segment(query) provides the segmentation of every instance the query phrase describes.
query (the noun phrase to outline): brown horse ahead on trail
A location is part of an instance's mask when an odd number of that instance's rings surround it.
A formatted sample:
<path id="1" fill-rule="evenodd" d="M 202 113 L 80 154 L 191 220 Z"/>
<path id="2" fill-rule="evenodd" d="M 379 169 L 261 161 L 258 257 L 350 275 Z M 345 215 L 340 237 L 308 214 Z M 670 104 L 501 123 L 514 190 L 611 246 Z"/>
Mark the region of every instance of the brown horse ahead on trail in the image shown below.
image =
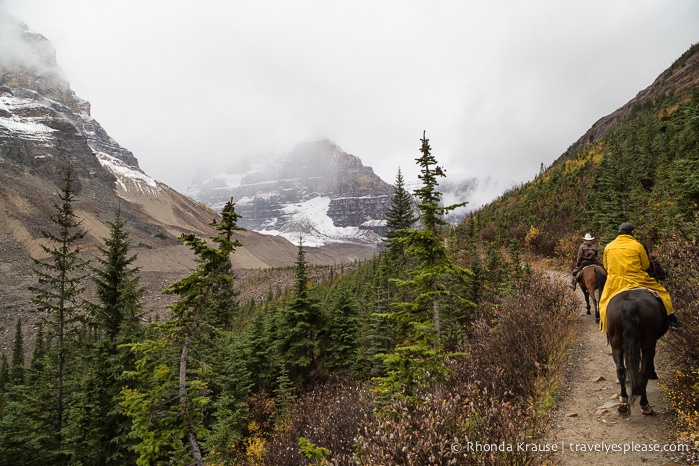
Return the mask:
<path id="1" fill-rule="evenodd" d="M 599 310 L 599 300 L 607 278 L 607 272 L 602 266 L 595 264 L 590 264 L 592 265 L 585 266 L 579 274 L 577 280 L 584 295 L 586 304 L 587 314 L 591 314 L 590 298 L 591 296 L 595 312 L 595 321 L 599 322 L 600 317 Z"/>
<path id="2" fill-rule="evenodd" d="M 653 411 L 647 400 L 646 387 L 649 379 L 657 379 L 654 364 L 654 359 L 657 340 L 665 334 L 668 329 L 669 323 L 665 309 L 661 301 L 649 290 L 639 288 L 621 292 L 613 297 L 607 306 L 606 315 L 607 339 L 611 347 L 621 391 L 618 410 L 621 415 L 628 415 L 630 411 L 629 405 L 634 403 L 636 396 L 640 396 L 640 404 L 643 414 L 651 415 Z M 627 377 L 631 391 L 631 398 L 629 399 L 626 388 Z"/>

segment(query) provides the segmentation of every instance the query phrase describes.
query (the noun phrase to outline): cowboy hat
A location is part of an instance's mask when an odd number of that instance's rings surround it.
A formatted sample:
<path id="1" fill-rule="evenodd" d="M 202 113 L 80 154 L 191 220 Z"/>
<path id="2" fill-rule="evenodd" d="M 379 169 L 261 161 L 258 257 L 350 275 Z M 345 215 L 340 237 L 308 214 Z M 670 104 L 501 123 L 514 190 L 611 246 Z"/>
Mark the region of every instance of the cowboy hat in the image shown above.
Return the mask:
<path id="1" fill-rule="evenodd" d="M 591 241 L 595 239 L 590 233 L 586 233 L 583 239 L 586 241 Z"/>

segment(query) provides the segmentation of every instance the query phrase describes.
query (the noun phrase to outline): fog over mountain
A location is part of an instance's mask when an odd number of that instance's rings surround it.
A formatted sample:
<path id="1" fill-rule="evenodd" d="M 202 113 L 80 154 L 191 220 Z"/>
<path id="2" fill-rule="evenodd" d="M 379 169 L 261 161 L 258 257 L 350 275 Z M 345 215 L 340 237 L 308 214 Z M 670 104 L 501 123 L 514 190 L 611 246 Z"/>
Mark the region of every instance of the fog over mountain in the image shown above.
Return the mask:
<path id="1" fill-rule="evenodd" d="M 418 0 L 331 2 L 265 0 L 260 2 L 192 2 L 175 7 L 165 0 L 105 2 L 86 0 L 2 0 L 0 7 L 52 41 L 75 92 L 92 104 L 94 117 L 124 146 L 135 154 L 143 171 L 183 193 L 199 174 L 205 180 L 243 159 L 288 153 L 296 144 L 327 138 L 358 158 L 385 182 L 392 183 L 399 166 L 408 181 L 417 180 L 414 160 L 419 154 L 421 132 L 426 131 L 435 155 L 451 181 L 478 180 L 470 205 L 477 207 L 515 185 L 533 179 L 542 164 L 549 165 L 600 117 L 614 111 L 652 82 L 656 75 L 698 39 L 699 3 L 694 0 L 653 1 L 621 0 L 567 0 L 464 2 L 453 0 L 430 3 Z"/>

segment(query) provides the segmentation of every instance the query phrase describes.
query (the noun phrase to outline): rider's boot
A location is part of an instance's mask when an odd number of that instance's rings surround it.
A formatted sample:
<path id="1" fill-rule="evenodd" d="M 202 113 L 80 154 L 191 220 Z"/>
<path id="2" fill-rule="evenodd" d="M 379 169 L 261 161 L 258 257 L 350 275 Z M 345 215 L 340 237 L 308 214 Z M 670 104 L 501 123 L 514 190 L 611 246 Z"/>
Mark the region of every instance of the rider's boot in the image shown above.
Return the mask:
<path id="1" fill-rule="evenodd" d="M 670 327 L 674 328 L 678 328 L 682 327 L 682 324 L 678 319 L 675 313 L 673 313 L 668 316 L 669 322 Z"/>
<path id="2" fill-rule="evenodd" d="M 575 276 L 573 276 L 571 282 L 570 286 L 574 292 L 576 288 L 577 281 Z"/>

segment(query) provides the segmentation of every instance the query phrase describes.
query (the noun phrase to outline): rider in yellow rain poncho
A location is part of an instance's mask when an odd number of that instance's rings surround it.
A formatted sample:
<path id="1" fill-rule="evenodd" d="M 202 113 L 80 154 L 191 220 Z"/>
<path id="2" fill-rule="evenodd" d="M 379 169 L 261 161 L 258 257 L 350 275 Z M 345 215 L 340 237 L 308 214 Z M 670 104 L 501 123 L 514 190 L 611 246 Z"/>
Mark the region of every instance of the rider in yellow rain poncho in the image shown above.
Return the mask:
<path id="1" fill-rule="evenodd" d="M 670 326 L 679 327 L 680 323 L 675 315 L 670 296 L 666 289 L 646 272 L 650 265 L 649 257 L 643 245 L 631 235 L 636 227 L 628 223 L 623 223 L 620 227 L 618 236 L 605 247 L 603 255 L 603 264 L 608 274 L 607 280 L 600 298 L 600 328 L 602 332 L 606 332 L 606 311 L 609 301 L 620 292 L 636 288 L 645 288 L 655 292 L 662 301 L 670 320 Z"/>

